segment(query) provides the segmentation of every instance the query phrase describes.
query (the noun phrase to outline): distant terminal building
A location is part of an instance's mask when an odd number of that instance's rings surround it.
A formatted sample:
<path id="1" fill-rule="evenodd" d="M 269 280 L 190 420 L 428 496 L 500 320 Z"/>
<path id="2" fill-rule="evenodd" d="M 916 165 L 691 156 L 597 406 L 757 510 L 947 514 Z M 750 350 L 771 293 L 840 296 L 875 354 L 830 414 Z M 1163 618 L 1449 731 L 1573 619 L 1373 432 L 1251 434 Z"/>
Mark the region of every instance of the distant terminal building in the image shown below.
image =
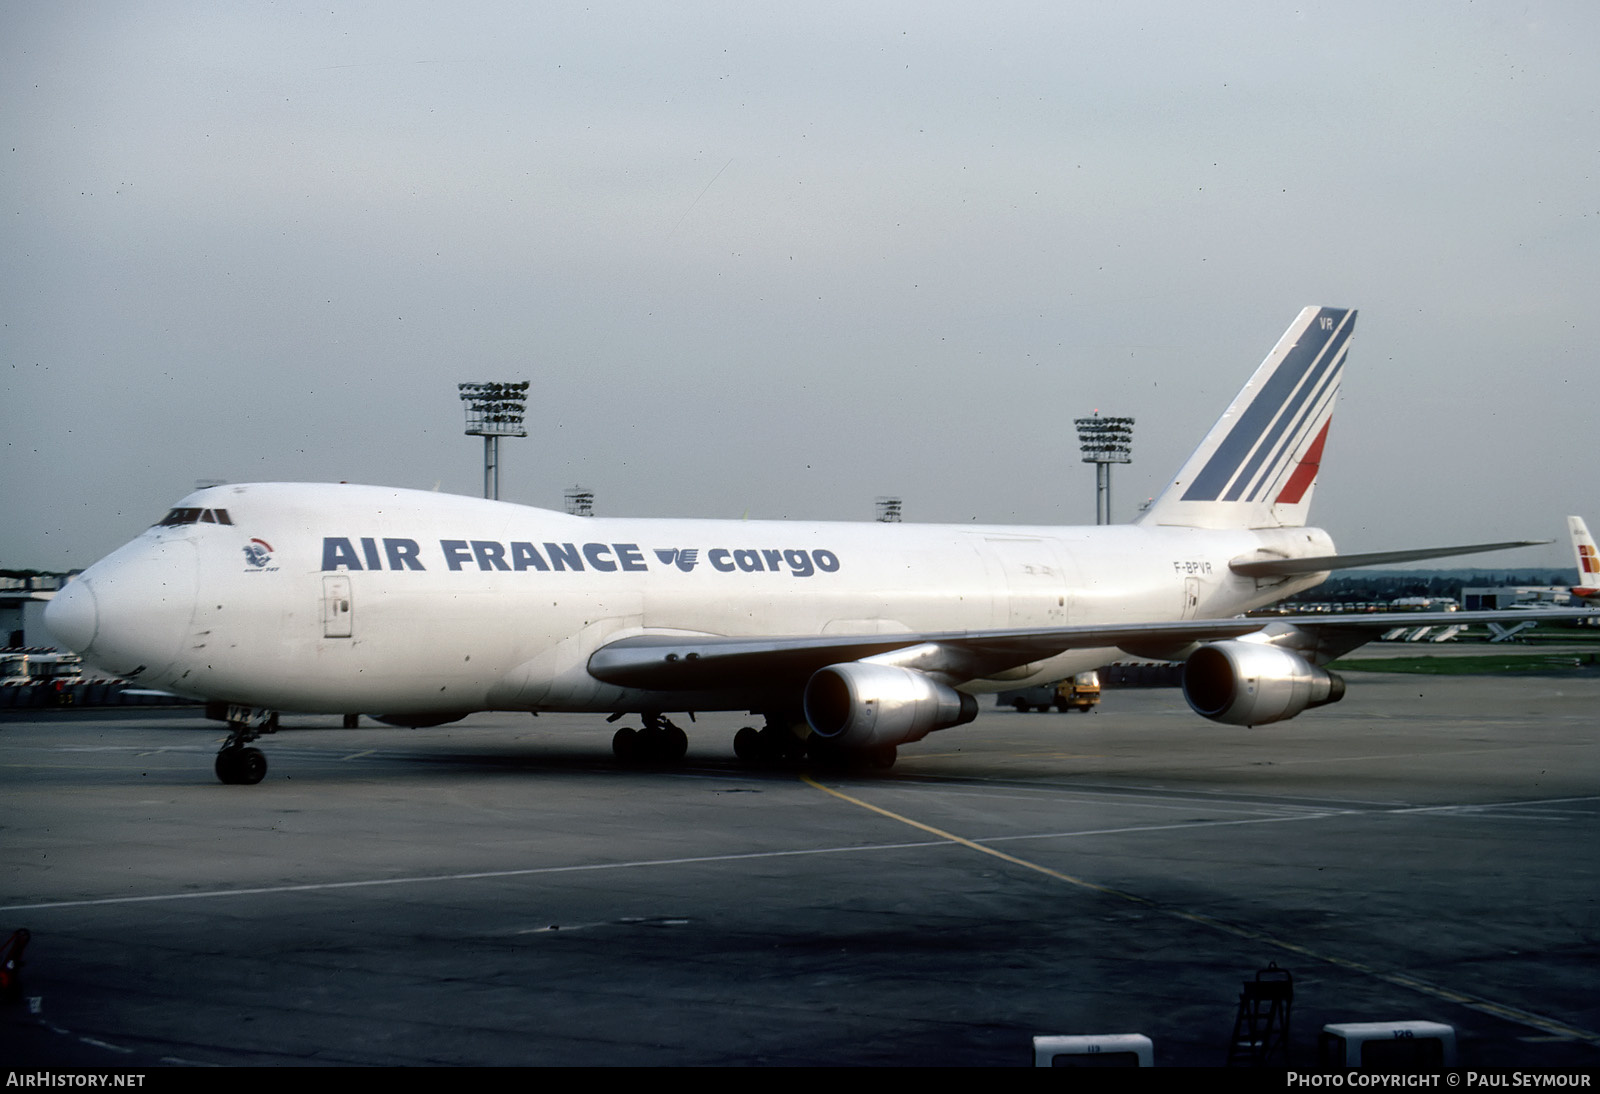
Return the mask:
<path id="1" fill-rule="evenodd" d="M 42 611 L 53 596 L 71 578 L 62 574 L 30 574 L 8 573 L 0 576 L 0 647 L 17 648 L 46 645 L 53 641 L 42 625 Z"/>
<path id="2" fill-rule="evenodd" d="M 1573 601 L 1568 587 L 1519 585 L 1505 586 L 1463 587 L 1462 592 L 1463 607 L 1469 611 L 1526 608 L 1547 608 L 1572 606 Z"/>

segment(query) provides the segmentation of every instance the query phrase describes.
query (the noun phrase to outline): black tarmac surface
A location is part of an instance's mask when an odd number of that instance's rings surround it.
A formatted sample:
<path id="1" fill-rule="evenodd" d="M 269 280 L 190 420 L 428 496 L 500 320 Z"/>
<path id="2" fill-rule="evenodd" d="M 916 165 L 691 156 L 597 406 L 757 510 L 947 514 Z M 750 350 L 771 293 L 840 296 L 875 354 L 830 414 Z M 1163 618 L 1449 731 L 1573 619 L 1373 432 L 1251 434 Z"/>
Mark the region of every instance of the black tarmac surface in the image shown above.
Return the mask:
<path id="1" fill-rule="evenodd" d="M 1033 1034 L 1142 1032 L 1154 1039 L 1157 1064 L 1221 1065 L 1241 983 L 1272 961 L 1294 974 L 1292 1064 L 1311 1068 L 1324 1022 L 1429 1019 L 1457 1027 L 1462 1066 L 1600 1067 L 1600 682 L 1353 675 L 1346 701 L 1273 727 L 1216 726 L 1191 715 L 1177 691 L 1111 691 L 1094 714 L 1018 714 L 986 707 L 978 721 L 904 748 L 892 772 L 747 770 L 731 757 L 739 716 L 701 715 L 684 766 L 670 770 L 618 768 L 601 717 L 483 715 L 440 729 L 340 728 L 338 718 L 285 717 L 283 731 L 261 742 L 272 767 L 260 786 L 222 786 L 210 770 L 221 729 L 192 710 L 16 711 L 0 717 L 0 936 L 30 928 L 23 1001 L 0 1009 L 0 1063 L 14 1067 L 190 1064 L 1029 1065 Z"/>

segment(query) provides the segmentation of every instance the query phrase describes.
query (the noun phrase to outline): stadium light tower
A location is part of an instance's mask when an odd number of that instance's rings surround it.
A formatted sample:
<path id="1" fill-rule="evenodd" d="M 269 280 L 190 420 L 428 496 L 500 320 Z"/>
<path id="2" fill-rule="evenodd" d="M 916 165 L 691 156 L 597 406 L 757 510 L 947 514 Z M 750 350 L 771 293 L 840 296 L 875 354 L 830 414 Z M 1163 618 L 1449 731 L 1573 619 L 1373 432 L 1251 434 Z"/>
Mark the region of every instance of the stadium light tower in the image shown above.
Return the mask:
<path id="1" fill-rule="evenodd" d="M 503 436 L 526 437 L 527 433 L 523 423 L 529 382 L 467 382 L 458 384 L 459 397 L 466 405 L 466 435 L 482 436 L 484 440 L 484 498 L 499 499 L 499 439 Z"/>
<path id="2" fill-rule="evenodd" d="M 575 485 L 564 493 L 565 510 L 568 514 L 583 517 L 591 517 L 595 514 L 593 510 L 595 496 L 593 492 L 579 485 Z"/>
<path id="3" fill-rule="evenodd" d="M 1082 461 L 1096 464 L 1097 502 L 1096 525 L 1111 524 L 1110 466 L 1114 463 L 1131 463 L 1131 442 L 1134 419 L 1130 417 L 1100 417 L 1096 410 L 1093 417 L 1076 419 L 1075 424 L 1079 436 Z"/>

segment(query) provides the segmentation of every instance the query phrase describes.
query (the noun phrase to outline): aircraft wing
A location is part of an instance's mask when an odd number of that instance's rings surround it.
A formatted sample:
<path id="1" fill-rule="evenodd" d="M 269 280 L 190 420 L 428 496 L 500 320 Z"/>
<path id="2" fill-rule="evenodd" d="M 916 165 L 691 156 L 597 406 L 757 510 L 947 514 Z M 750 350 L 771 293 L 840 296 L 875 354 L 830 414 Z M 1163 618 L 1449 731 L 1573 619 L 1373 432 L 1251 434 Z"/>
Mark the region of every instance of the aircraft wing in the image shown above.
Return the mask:
<path id="1" fill-rule="evenodd" d="M 739 637 L 643 634 L 620 639 L 597 649 L 588 662 L 594 677 L 619 686 L 658 691 L 695 691 L 742 687 L 758 679 L 765 687 L 791 682 L 798 687 L 824 666 L 895 654 L 894 663 L 958 683 L 996 675 L 1077 648 L 1117 647 L 1139 656 L 1165 659 L 1183 657 L 1195 644 L 1262 632 L 1275 643 L 1303 651 L 1322 664 L 1397 627 L 1527 621 L 1527 611 L 1421 612 L 1276 616 L 1147 623 L 1098 624 L 1033 630 L 993 630 L 837 636 Z M 1555 609 L 1540 615 L 1550 621 L 1591 615 L 1589 609 Z"/>

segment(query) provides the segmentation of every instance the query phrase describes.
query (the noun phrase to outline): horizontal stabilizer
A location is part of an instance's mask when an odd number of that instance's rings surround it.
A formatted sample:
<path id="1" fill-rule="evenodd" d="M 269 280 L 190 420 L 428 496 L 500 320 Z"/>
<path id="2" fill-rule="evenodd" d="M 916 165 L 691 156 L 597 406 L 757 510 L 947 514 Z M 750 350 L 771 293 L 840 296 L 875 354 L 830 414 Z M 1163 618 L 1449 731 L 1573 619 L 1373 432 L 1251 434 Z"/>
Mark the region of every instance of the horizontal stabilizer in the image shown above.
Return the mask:
<path id="1" fill-rule="evenodd" d="M 1552 541 L 1508 541 L 1496 543 L 1357 554 L 1350 554 L 1297 558 L 1265 558 L 1235 559 L 1229 563 L 1230 571 L 1248 577 L 1290 576 L 1336 570 L 1398 563 L 1546 544 Z"/>

